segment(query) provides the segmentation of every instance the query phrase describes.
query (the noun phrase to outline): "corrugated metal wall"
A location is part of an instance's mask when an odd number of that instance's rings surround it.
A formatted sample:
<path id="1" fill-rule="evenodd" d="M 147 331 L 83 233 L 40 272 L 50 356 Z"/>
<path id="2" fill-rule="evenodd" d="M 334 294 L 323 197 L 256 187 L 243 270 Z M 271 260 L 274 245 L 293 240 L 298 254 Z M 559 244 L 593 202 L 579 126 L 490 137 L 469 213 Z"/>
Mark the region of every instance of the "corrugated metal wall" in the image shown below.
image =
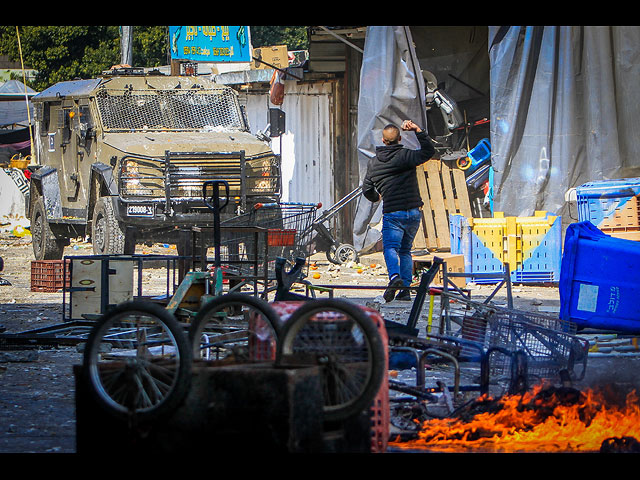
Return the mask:
<path id="1" fill-rule="evenodd" d="M 286 134 L 272 139 L 272 150 L 282 153 L 282 200 L 287 202 L 322 203 L 325 208 L 334 204 L 334 147 L 335 143 L 334 118 L 334 103 L 332 82 L 320 82 L 299 84 L 293 81 L 286 81 L 284 103 L 280 108 L 286 113 Z M 241 94 L 240 100 L 245 105 L 252 133 L 264 129 L 268 121 L 268 109 L 274 107 L 269 101 L 269 93 L 255 93 L 249 92 Z"/>

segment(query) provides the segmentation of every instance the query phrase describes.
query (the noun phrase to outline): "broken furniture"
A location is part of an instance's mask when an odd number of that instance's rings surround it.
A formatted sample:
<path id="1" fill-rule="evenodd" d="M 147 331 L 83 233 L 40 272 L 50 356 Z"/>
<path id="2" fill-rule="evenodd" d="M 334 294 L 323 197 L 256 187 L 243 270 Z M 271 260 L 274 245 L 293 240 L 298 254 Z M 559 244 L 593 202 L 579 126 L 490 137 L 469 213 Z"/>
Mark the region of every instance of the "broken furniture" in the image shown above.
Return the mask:
<path id="1" fill-rule="evenodd" d="M 386 330 L 380 313 L 368 307 L 360 307 L 345 300 L 328 298 L 319 300 L 274 302 L 272 306 L 278 313 L 282 322 L 276 354 L 276 364 L 282 366 L 317 365 L 321 367 L 321 382 L 324 394 L 323 416 L 326 430 L 334 436 L 345 436 L 345 421 L 362 416 L 363 410 L 371 432 L 370 444 L 371 452 L 385 452 L 388 439 L 388 388 L 387 379 L 388 351 Z"/>
<path id="2" fill-rule="evenodd" d="M 322 418 L 322 399 L 317 368 L 310 367 L 282 369 L 266 363 L 216 365 L 212 362 L 194 361 L 191 371 L 191 384 L 183 403 L 164 416 L 151 421 L 144 421 L 136 417 L 116 419 L 96 403 L 81 366 L 75 366 L 74 371 L 76 382 L 76 437 L 78 453 L 118 453 L 126 455 L 177 453 L 200 455 L 205 459 L 216 453 L 237 453 L 243 449 L 264 453 L 310 453 L 327 451 L 329 447 L 323 437 Z M 370 441 L 364 429 L 356 425 L 350 430 L 360 444 L 347 446 L 354 450 Z"/>
<path id="3" fill-rule="evenodd" d="M 322 450 L 354 448 L 349 439 L 356 431 L 366 442 L 366 452 L 383 444 L 381 439 L 373 441 L 370 436 L 371 425 L 368 411 L 377 396 L 386 393 L 383 383 L 387 360 L 380 319 L 377 326 L 371 316 L 378 312 L 365 312 L 347 301 L 332 299 L 295 302 L 295 312 L 281 318 L 281 303 L 269 304 L 253 296 L 242 294 L 227 294 L 215 297 L 204 304 L 188 328 L 188 334 L 170 311 L 152 303 L 139 301 L 127 302 L 112 308 L 97 320 L 86 345 L 80 377 L 92 406 L 101 408 L 124 428 L 142 444 L 146 444 L 147 433 L 184 408 L 192 408 L 193 401 L 200 409 L 187 412 L 200 418 L 192 426 L 216 434 L 219 424 L 226 428 L 232 414 L 245 415 L 246 410 L 256 407 L 224 403 L 240 395 L 259 398 L 264 392 L 251 393 L 251 384 L 242 385 L 245 391 L 226 396 L 212 391 L 217 384 L 208 385 L 205 399 L 191 397 L 194 365 L 204 365 L 204 374 L 217 378 L 217 373 L 207 371 L 230 367 L 241 373 L 254 367 L 269 372 L 274 369 L 282 374 L 312 367 L 320 382 L 319 395 Z M 230 410 L 227 418 L 212 419 L 217 413 L 205 409 L 213 402 L 222 402 L 221 408 Z M 301 405 L 285 403 L 291 419 Z M 280 421 L 281 417 L 272 421 L 272 426 L 258 425 L 268 430 Z M 378 410 L 385 412 L 386 403 Z"/>

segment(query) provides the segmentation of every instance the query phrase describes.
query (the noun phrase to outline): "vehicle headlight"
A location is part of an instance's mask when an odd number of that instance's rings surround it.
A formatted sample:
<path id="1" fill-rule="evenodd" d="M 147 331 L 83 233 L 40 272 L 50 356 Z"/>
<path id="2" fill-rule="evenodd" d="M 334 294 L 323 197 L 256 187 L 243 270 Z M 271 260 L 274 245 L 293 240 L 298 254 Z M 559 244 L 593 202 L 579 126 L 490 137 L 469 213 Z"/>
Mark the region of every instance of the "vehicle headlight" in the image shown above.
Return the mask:
<path id="1" fill-rule="evenodd" d="M 121 163 L 120 176 L 120 181 L 121 193 L 125 196 L 164 196 L 164 178 L 163 169 L 160 163 L 155 161 L 138 159 L 123 159 Z"/>
<path id="2" fill-rule="evenodd" d="M 278 192 L 279 184 L 279 179 L 280 175 L 278 158 L 274 156 L 251 160 L 247 160 L 247 187 L 250 192 L 257 193 L 273 194 Z"/>

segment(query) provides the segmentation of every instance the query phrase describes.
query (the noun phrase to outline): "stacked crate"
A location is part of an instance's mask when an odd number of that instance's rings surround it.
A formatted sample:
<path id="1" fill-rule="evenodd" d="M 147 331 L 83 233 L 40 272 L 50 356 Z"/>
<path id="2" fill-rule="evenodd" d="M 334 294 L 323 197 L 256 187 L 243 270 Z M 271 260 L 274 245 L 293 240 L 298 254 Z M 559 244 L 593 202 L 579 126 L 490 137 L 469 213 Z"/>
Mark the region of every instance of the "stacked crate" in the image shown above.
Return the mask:
<path id="1" fill-rule="evenodd" d="M 31 291 L 36 292 L 57 292 L 61 290 L 65 287 L 65 283 L 63 279 L 64 273 L 64 267 L 63 260 L 40 260 L 31 262 Z M 69 262 L 67 259 L 66 278 L 66 286 L 69 287 Z"/>
<path id="2" fill-rule="evenodd" d="M 460 215 L 450 215 L 451 254 L 463 254 L 465 263 L 465 274 L 483 273 L 482 277 L 470 277 L 469 281 L 477 283 L 498 283 L 504 279 L 505 263 L 509 264 L 512 283 L 546 284 L 559 282 L 562 247 L 561 217 L 537 210 L 532 217 L 505 217 L 502 212 L 495 212 L 494 218 L 471 218 Z"/>
<path id="3" fill-rule="evenodd" d="M 590 182 L 576 188 L 579 221 L 589 221 L 604 233 L 614 237 L 640 241 L 640 178 L 625 179 Z"/>

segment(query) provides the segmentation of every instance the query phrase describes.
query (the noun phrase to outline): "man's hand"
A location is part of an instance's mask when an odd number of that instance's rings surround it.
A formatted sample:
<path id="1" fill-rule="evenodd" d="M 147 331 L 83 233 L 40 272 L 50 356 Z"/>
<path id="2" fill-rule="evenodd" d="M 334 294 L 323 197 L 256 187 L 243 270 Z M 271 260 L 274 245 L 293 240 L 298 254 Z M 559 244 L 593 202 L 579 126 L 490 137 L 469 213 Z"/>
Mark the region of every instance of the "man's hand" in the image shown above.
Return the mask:
<path id="1" fill-rule="evenodd" d="M 422 131 L 421 130 L 419 126 L 414 123 L 410 120 L 405 120 L 402 124 L 401 128 L 405 131 L 413 131 L 417 133 Z"/>

